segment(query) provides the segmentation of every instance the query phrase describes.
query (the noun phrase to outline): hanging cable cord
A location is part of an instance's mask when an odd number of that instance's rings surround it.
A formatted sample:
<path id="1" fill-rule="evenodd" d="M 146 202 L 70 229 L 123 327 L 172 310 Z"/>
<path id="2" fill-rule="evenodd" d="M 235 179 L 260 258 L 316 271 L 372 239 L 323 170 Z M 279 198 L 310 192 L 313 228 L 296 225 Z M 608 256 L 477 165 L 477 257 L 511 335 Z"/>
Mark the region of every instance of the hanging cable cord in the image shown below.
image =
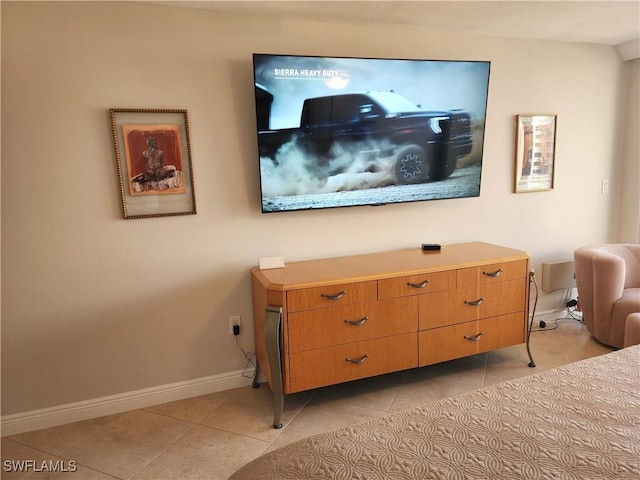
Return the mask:
<path id="1" fill-rule="evenodd" d="M 255 362 L 254 364 L 255 355 L 250 352 L 245 351 L 239 342 L 238 335 L 236 335 L 236 342 L 238 347 L 243 354 L 247 362 L 242 372 L 242 376 L 246 378 L 252 378 L 253 374 L 250 370 L 252 367 L 255 371 Z"/>
<path id="2" fill-rule="evenodd" d="M 528 366 L 534 368 L 536 365 L 531 354 L 530 345 L 530 338 L 536 310 L 538 298 L 538 288 L 537 283 L 535 277 L 535 273 L 532 269 L 529 273 L 529 277 L 530 289 L 531 291 L 531 283 L 533 283 L 535 290 L 535 298 L 532 311 L 527 333 L 526 345 L 527 351 L 530 361 Z M 531 295 L 529 295 L 529 306 L 530 308 Z"/>
<path id="3" fill-rule="evenodd" d="M 573 320 L 579 323 L 585 323 L 581 312 L 580 312 L 577 300 L 570 300 L 572 295 L 571 289 L 567 289 L 565 296 L 566 312 L 566 316 L 549 321 L 541 320 L 539 322 L 539 328 L 532 328 L 530 332 L 546 332 L 554 330 L 559 327 L 559 322 L 566 320 Z"/>

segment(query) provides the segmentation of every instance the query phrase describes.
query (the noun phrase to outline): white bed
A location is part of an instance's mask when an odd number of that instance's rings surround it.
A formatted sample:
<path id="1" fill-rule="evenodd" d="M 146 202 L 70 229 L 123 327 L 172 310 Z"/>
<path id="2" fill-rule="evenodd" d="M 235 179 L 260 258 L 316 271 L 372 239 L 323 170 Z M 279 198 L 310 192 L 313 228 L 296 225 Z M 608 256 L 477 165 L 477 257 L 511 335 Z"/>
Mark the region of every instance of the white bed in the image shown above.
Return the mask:
<path id="1" fill-rule="evenodd" d="M 232 476 L 232 480 L 301 479 L 492 479 L 640 479 L 640 345 L 523 378 L 490 386 L 456 397 L 428 404 L 399 413 L 304 439 L 268 453 L 244 466 Z"/>

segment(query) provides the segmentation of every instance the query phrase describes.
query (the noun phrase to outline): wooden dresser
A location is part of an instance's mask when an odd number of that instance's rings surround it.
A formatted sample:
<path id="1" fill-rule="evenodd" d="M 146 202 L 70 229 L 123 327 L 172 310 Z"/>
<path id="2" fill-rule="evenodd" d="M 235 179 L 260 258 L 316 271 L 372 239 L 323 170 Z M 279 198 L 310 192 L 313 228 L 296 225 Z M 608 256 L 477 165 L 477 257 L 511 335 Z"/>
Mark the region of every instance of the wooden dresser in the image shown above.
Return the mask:
<path id="1" fill-rule="evenodd" d="M 419 248 L 335 258 L 288 263 L 284 268 L 267 270 L 252 269 L 252 279 L 256 354 L 258 362 L 276 396 L 274 426 L 279 427 L 283 395 L 371 376 L 428 365 L 525 342 L 527 334 L 529 257 L 526 252 L 480 242 L 444 246 L 441 251 L 423 251 Z"/>

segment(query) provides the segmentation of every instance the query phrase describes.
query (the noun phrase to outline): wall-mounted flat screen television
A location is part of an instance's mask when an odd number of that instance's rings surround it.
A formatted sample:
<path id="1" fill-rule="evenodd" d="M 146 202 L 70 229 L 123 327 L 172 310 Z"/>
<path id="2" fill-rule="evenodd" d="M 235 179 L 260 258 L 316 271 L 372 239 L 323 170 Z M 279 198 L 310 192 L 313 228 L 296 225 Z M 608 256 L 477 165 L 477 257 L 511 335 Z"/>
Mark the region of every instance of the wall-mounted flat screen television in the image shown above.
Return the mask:
<path id="1" fill-rule="evenodd" d="M 480 196 L 484 134 L 490 67 L 489 61 L 460 61 L 357 58 L 254 54 L 253 60 L 262 211 L 271 212 L 382 204 Z"/>

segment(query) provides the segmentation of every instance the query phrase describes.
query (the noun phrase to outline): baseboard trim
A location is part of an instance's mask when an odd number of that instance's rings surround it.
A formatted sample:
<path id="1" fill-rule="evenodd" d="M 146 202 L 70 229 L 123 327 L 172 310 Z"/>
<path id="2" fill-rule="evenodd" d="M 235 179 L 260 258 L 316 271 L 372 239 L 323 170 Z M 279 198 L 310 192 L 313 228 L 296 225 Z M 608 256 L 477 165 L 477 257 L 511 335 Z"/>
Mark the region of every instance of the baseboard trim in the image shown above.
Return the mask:
<path id="1" fill-rule="evenodd" d="M 83 401 L 47 408 L 3 416 L 0 421 L 2 436 L 17 434 L 100 417 L 174 401 L 251 385 L 253 379 L 243 376 L 243 370 L 234 371 L 187 381 L 179 382 Z M 262 375 L 257 379 L 261 382 L 266 381 Z"/>
<path id="2" fill-rule="evenodd" d="M 0 421 L 1 436 L 17 434 L 100 417 L 174 401 L 247 386 L 251 384 L 252 379 L 244 376 L 242 370 L 230 372 L 187 381 L 179 382 L 78 402 L 47 408 L 3 416 Z M 565 309 L 552 309 L 535 313 L 537 318 L 561 313 Z M 262 373 L 258 380 L 262 383 L 265 379 Z"/>

